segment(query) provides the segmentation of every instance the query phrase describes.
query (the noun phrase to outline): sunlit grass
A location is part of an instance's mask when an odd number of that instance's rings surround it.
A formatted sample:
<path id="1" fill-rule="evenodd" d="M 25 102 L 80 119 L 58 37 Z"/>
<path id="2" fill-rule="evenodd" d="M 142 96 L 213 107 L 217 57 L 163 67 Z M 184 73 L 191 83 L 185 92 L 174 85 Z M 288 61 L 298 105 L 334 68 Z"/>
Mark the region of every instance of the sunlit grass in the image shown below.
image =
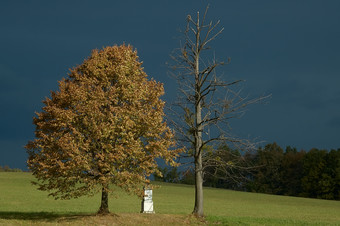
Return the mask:
<path id="1" fill-rule="evenodd" d="M 95 216 L 100 204 L 100 194 L 90 197 L 83 197 L 71 200 L 55 200 L 51 197 L 47 197 L 47 192 L 38 191 L 30 182 L 34 177 L 29 173 L 0 173 L 0 224 L 44 224 L 48 223 L 55 224 L 86 224 L 92 222 L 96 224 L 109 224 L 105 221 L 120 223 L 133 224 L 134 220 L 142 224 L 150 222 L 161 222 L 165 225 L 179 224 L 179 222 L 194 224 L 201 223 L 189 217 L 194 205 L 194 190 L 193 186 L 162 183 L 156 183 L 162 187 L 154 190 L 153 201 L 156 215 L 140 214 L 141 206 L 141 200 L 135 196 L 131 196 L 118 189 L 114 197 L 110 197 L 109 204 L 111 212 L 118 214 L 120 218 L 112 215 L 107 218 Z M 340 202 L 323 200 L 289 197 L 231 191 L 222 189 L 204 188 L 204 207 L 206 218 L 210 223 L 219 222 L 225 225 L 303 225 L 307 224 L 330 225 L 340 225 Z"/>

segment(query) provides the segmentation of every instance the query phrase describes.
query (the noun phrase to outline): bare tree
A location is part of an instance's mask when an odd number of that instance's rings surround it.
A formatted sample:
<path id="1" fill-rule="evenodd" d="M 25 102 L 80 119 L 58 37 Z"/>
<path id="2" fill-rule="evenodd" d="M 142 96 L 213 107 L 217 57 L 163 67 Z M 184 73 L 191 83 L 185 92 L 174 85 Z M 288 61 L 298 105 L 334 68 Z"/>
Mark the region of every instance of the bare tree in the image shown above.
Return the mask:
<path id="1" fill-rule="evenodd" d="M 253 148 L 254 144 L 246 139 L 239 139 L 231 134 L 230 119 L 239 117 L 243 115 L 248 105 L 260 102 L 268 96 L 263 96 L 256 98 L 243 97 L 238 85 L 243 80 L 237 80 L 228 82 L 224 80 L 218 75 L 217 68 L 229 63 L 230 59 L 226 61 L 219 61 L 212 57 L 207 57 L 210 48 L 208 44 L 221 34 L 224 28 L 219 28 L 220 20 L 215 23 L 206 21 L 208 6 L 202 18 L 197 11 L 197 18 L 187 15 L 187 25 L 184 34 L 184 42 L 171 56 L 175 63 L 173 75 L 178 81 L 180 94 L 177 101 L 173 106 L 172 111 L 176 116 L 173 122 L 179 137 L 179 141 L 186 143 L 187 150 L 186 155 L 194 160 L 195 174 L 195 203 L 193 214 L 199 216 L 203 216 L 203 189 L 204 167 L 218 166 L 224 168 L 236 167 L 228 162 L 223 162 L 222 159 L 211 159 L 209 153 L 207 146 L 213 146 L 223 143 L 228 143 L 244 150 L 248 150 Z"/>

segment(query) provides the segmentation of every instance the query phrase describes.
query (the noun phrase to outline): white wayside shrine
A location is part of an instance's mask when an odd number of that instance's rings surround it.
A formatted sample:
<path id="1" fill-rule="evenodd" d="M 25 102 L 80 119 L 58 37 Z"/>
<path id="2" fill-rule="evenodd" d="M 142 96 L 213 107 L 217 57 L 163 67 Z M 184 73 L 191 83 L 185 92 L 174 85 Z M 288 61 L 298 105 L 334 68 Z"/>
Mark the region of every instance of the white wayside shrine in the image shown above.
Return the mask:
<path id="1" fill-rule="evenodd" d="M 152 193 L 152 189 L 145 187 L 144 190 L 144 196 L 142 202 L 142 208 L 141 212 L 144 213 L 155 213 L 153 208 Z"/>

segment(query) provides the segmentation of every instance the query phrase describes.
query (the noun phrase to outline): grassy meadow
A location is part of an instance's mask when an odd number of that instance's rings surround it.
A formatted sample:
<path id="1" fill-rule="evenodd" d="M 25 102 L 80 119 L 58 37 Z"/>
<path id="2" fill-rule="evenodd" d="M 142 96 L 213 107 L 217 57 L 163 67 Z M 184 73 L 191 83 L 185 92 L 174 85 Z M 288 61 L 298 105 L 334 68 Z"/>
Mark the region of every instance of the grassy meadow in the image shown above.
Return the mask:
<path id="1" fill-rule="evenodd" d="M 46 192 L 38 191 L 30 182 L 34 177 L 29 173 L 9 173 L 1 172 L 0 177 L 0 225 L 118 225 L 196 225 L 200 224 L 241 225 L 340 225 L 340 202 L 323 200 L 279 196 L 231 191 L 221 189 L 205 188 L 204 195 L 204 205 L 206 218 L 202 220 L 190 216 L 194 203 L 194 190 L 193 186 L 162 183 L 156 183 L 160 188 L 154 190 L 153 198 L 156 214 L 140 214 L 141 200 L 134 196 L 130 196 L 119 190 L 110 199 L 110 209 L 114 214 L 107 216 L 99 216 L 95 214 L 100 204 L 100 194 L 90 197 L 86 197 L 70 200 L 55 200 L 48 196 Z"/>

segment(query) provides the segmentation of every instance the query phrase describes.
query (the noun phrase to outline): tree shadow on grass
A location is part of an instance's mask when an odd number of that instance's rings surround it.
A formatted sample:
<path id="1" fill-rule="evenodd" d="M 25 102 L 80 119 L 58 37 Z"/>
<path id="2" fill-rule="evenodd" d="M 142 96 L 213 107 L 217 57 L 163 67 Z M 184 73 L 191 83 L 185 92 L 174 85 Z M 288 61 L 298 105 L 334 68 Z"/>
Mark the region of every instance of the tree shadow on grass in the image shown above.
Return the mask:
<path id="1" fill-rule="evenodd" d="M 76 213 L 63 213 L 43 212 L 25 212 L 5 211 L 1 211 L 0 214 L 0 219 L 8 220 L 12 220 L 43 221 L 53 222 L 56 221 L 71 221 L 90 216 L 94 216 L 96 214 Z"/>

